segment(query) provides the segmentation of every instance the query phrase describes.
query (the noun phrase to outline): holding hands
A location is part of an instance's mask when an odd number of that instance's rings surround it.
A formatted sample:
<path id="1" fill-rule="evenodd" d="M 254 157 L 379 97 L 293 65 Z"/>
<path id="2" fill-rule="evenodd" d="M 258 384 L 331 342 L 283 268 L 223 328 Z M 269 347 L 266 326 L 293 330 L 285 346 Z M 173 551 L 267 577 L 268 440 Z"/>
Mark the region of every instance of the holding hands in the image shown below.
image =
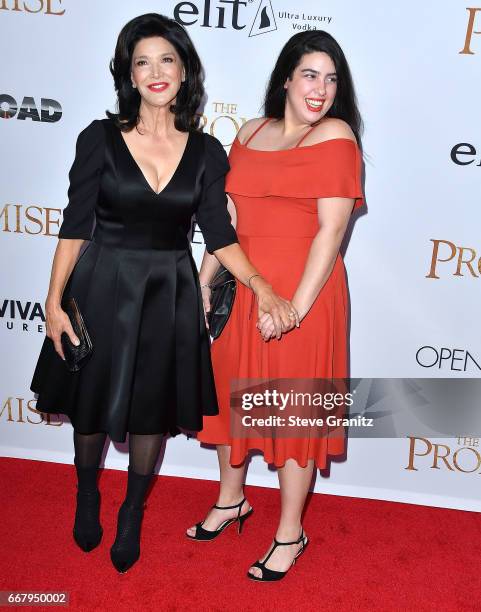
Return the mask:
<path id="1" fill-rule="evenodd" d="M 267 342 L 275 337 L 279 340 L 280 338 L 276 333 L 274 324 L 272 316 L 268 313 L 263 313 L 259 318 L 256 325 L 260 333 L 263 340 Z M 290 317 L 292 324 L 289 329 L 287 329 L 282 333 L 287 333 L 292 330 L 295 326 L 299 327 L 295 322 L 295 315 L 290 315 Z"/>
<path id="2" fill-rule="evenodd" d="M 295 308 L 290 301 L 284 299 L 276 294 L 268 283 L 260 276 L 252 280 L 252 289 L 257 298 L 258 304 L 258 321 L 257 326 L 264 340 L 267 341 L 275 337 L 279 340 L 282 335 L 290 331 L 295 327 L 299 327 L 299 316 Z M 209 330 L 207 315 L 211 309 L 211 288 L 207 283 L 201 286 L 204 313 L 206 326 Z"/>
<path id="3" fill-rule="evenodd" d="M 257 299 L 258 313 L 258 319 L 257 326 L 264 340 L 267 341 L 274 337 L 279 340 L 283 334 L 287 333 L 295 327 L 299 327 L 301 317 L 292 302 L 281 297 L 277 294 L 266 280 L 252 265 L 237 243 L 216 250 L 214 254 L 205 253 L 199 276 L 204 312 L 207 320 L 207 315 L 211 309 L 211 293 L 210 282 L 214 277 L 220 263 L 241 283 L 252 291 Z"/>
<path id="4" fill-rule="evenodd" d="M 260 275 L 252 279 L 251 287 L 257 297 L 258 305 L 258 319 L 257 326 L 263 339 L 267 341 L 275 337 L 279 340 L 283 334 L 287 333 L 295 327 L 299 327 L 300 323 L 300 318 L 298 312 L 291 302 L 279 296 L 273 291 L 271 286 Z"/>

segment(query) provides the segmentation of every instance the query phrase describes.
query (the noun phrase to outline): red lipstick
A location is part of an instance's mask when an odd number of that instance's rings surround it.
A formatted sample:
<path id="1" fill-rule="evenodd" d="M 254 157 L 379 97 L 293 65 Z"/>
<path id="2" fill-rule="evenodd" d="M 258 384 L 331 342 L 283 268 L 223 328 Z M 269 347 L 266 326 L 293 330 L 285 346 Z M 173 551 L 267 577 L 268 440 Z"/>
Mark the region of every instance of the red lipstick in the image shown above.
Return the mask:
<path id="1" fill-rule="evenodd" d="M 316 98 L 311 98 L 307 99 L 306 97 L 305 101 L 306 105 L 311 112 L 319 112 L 322 110 L 325 100 L 326 99 Z"/>
<path id="2" fill-rule="evenodd" d="M 163 92 L 169 85 L 168 83 L 164 82 L 157 82 L 155 83 L 151 83 L 148 87 L 149 90 L 156 93 Z"/>

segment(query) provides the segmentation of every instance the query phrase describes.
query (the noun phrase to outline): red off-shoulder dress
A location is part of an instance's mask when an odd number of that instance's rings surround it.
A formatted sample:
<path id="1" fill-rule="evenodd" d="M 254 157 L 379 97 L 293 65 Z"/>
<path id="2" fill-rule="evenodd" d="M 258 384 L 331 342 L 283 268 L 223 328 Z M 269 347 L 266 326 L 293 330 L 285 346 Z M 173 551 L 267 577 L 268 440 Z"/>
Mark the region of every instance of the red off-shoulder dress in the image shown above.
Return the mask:
<path id="1" fill-rule="evenodd" d="M 263 341 L 257 328 L 257 310 L 253 291 L 238 283 L 235 301 L 229 320 L 221 335 L 212 345 L 212 359 L 220 413 L 216 416 L 203 416 L 203 429 L 197 436 L 203 443 L 232 445 L 230 463 L 237 466 L 244 461 L 249 449 L 261 449 L 265 461 L 280 467 L 291 457 L 301 466 L 306 466 L 308 459 L 314 459 L 318 468 L 325 468 L 329 455 L 342 455 L 345 448 L 345 436 L 311 435 L 300 438 L 233 438 L 230 429 L 230 384 L 233 379 L 312 378 L 344 378 L 348 376 L 348 295 L 343 258 L 338 254 L 332 273 L 300 327 L 283 336 L 281 340 Z M 240 245 L 258 271 L 267 279 L 279 295 L 291 300 L 301 278 L 312 241 L 319 229 L 317 202 L 319 198 L 355 198 L 354 210 L 362 205 L 361 172 L 361 156 L 356 142 L 343 138 L 337 138 L 309 146 L 298 146 L 289 150 L 267 151 L 253 149 L 235 139 L 229 157 L 231 169 L 227 176 L 226 189 L 235 204 L 237 213 L 237 233 Z"/>

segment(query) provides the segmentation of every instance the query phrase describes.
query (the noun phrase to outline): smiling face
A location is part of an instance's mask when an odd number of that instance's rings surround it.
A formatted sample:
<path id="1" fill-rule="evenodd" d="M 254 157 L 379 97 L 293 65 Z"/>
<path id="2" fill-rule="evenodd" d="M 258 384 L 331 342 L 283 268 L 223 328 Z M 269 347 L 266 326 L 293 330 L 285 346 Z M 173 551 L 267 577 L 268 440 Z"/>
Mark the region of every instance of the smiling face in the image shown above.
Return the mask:
<path id="1" fill-rule="evenodd" d="M 131 76 L 133 86 L 137 88 L 143 102 L 153 106 L 165 106 L 173 103 L 185 77 L 185 72 L 180 58 L 174 46 L 163 37 L 150 37 L 140 40 L 135 46 L 132 59 Z"/>
<path id="2" fill-rule="evenodd" d="M 284 87 L 287 91 L 286 100 L 286 109 L 301 122 L 311 124 L 322 118 L 333 105 L 337 90 L 337 78 L 335 66 L 330 56 L 323 52 L 311 52 L 303 55 L 291 78 L 286 80 Z"/>

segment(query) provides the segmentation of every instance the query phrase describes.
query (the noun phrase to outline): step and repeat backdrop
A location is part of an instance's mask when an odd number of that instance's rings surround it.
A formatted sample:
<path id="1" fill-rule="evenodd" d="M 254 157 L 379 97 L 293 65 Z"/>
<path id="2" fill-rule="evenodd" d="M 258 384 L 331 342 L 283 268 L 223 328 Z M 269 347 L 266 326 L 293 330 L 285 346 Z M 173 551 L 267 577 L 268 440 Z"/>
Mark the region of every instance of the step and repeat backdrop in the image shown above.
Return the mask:
<path id="1" fill-rule="evenodd" d="M 325 29 L 339 40 L 350 63 L 364 120 L 365 184 L 367 210 L 354 221 L 345 257 L 351 297 L 351 374 L 358 378 L 478 378 L 481 372 L 481 337 L 478 323 L 481 280 L 480 192 L 481 164 L 481 124 L 479 120 L 481 57 L 481 5 L 455 0 L 445 3 L 428 0 L 386 4 L 371 0 L 195 0 L 187 1 L 165 0 L 0 0 L 0 53 L 2 60 L 0 87 L 0 272 L 1 276 L 0 313 L 1 368 L 0 373 L 0 446 L 2 455 L 69 463 L 73 461 L 71 425 L 60 416 L 39 414 L 29 386 L 45 331 L 44 302 L 68 185 L 67 178 L 78 132 L 116 103 L 108 66 L 120 28 L 133 17 L 151 11 L 174 17 L 187 28 L 205 64 L 208 99 L 203 110 L 203 127 L 229 148 L 241 124 L 259 115 L 265 84 L 281 46 L 297 31 Z M 350 438 L 347 456 L 316 477 L 315 491 L 480 511 L 481 463 L 479 431 L 468 431 L 461 419 L 441 436 L 422 434 L 416 429 L 393 438 Z M 160 468 L 162 474 L 217 479 L 216 453 L 181 435 L 167 441 Z M 256 455 L 249 466 L 248 483 L 276 487 L 277 477 Z M 104 465 L 125 470 L 128 460 L 126 445 L 109 445 Z M 201 233 L 195 228 L 192 249 L 199 264 L 204 248 Z"/>

